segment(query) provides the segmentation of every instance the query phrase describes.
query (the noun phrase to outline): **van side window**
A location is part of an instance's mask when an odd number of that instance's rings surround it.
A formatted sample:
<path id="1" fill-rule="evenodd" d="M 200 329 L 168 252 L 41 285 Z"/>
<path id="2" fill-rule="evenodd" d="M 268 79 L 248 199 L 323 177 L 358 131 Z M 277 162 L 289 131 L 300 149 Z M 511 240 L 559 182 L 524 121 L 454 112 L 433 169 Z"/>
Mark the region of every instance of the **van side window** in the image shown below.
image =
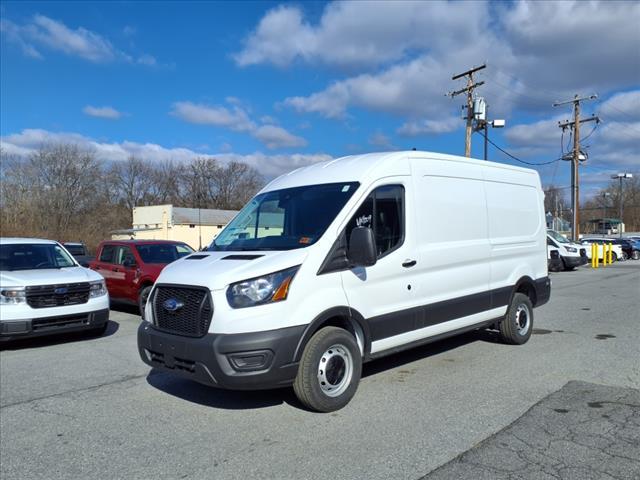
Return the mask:
<path id="1" fill-rule="evenodd" d="M 376 242 L 377 256 L 379 258 L 394 250 L 402 244 L 404 237 L 404 187 L 400 185 L 387 185 L 375 189 L 364 201 L 356 213 L 349 222 L 346 229 L 347 242 L 349 241 L 351 232 L 356 226 L 363 226 L 373 229 Z"/>

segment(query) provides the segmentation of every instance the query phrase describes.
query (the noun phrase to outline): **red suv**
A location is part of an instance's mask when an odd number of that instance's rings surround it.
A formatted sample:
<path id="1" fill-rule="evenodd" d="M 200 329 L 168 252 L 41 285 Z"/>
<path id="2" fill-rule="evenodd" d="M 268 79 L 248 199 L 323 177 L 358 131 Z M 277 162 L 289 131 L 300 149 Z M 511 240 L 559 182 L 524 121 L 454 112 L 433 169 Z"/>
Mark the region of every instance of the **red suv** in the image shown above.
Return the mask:
<path id="1" fill-rule="evenodd" d="M 89 267 L 102 275 L 105 279 L 110 298 L 114 300 L 138 305 L 142 314 L 149 294 L 153 285 L 163 268 L 168 264 L 195 251 L 183 242 L 157 240 L 129 240 L 127 241 L 104 241 L 98 247 L 96 257 L 89 263 Z"/>

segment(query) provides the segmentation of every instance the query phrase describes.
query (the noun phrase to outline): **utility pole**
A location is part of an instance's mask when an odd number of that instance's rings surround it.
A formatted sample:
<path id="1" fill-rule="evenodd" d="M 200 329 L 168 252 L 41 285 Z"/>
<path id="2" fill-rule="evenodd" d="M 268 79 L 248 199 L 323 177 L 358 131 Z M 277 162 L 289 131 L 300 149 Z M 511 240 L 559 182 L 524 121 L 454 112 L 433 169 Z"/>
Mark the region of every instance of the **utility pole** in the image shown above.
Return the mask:
<path id="1" fill-rule="evenodd" d="M 467 106 L 465 144 L 465 157 L 471 157 L 471 137 L 473 129 L 473 99 L 474 89 L 484 84 L 484 81 L 474 83 L 473 78 L 473 74 L 478 71 L 486 68 L 486 64 L 482 64 L 481 66 L 475 67 L 465 72 L 452 76 L 452 80 L 456 80 L 463 77 L 467 76 L 467 85 L 465 88 L 447 93 L 446 96 L 450 96 L 452 98 L 460 94 L 465 93 L 467 94 Z"/>
<path id="2" fill-rule="evenodd" d="M 581 120 L 580 117 L 580 102 L 584 100 L 589 100 L 596 99 L 598 95 L 592 95 L 588 97 L 580 97 L 576 94 L 573 99 L 561 102 L 556 102 L 552 105 L 555 107 L 573 102 L 574 108 L 574 121 L 559 122 L 559 127 L 565 130 L 568 128 L 573 128 L 574 134 L 574 141 L 572 157 L 571 178 L 572 204 L 572 239 L 575 243 L 579 241 L 579 177 L 580 147 L 580 124 L 591 121 L 599 122 L 599 118 L 596 116 Z"/>

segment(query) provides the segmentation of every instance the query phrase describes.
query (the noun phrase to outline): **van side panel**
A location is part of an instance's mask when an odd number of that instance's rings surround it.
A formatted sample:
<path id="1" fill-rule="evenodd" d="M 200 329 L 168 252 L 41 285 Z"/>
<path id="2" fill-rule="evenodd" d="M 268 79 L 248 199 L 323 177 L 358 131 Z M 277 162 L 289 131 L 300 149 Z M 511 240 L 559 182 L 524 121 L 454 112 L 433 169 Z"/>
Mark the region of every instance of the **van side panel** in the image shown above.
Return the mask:
<path id="1" fill-rule="evenodd" d="M 493 165 L 484 167 L 486 197 L 487 201 L 489 236 L 491 247 L 490 289 L 495 290 L 504 287 L 513 287 L 520 278 L 527 277 L 535 280 L 547 277 L 546 246 L 546 226 L 544 216 L 543 195 L 538 175 L 532 171 L 513 170 Z"/>
<path id="2" fill-rule="evenodd" d="M 415 311 L 415 324 L 412 330 L 384 338 L 372 338 L 372 354 L 449 331 L 497 318 L 505 312 L 492 309 L 489 285 L 491 248 L 488 239 L 486 200 L 484 191 L 482 170 L 480 166 L 462 161 L 421 158 L 411 158 L 411 165 L 414 184 L 417 264 L 413 267 L 417 280 L 413 286 L 416 303 L 421 307 Z"/>

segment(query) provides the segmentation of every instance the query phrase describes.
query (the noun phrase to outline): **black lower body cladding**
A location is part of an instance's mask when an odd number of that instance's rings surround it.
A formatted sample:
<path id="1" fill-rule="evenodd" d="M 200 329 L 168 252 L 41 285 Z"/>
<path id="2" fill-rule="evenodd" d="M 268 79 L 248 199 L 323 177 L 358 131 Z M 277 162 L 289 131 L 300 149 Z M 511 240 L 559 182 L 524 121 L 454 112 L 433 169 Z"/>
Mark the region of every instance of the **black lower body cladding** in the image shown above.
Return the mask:
<path id="1" fill-rule="evenodd" d="M 147 322 L 142 322 L 138 330 L 138 349 L 142 360 L 149 365 L 162 371 L 169 372 L 188 378 L 203 384 L 225 389 L 244 390 L 256 390 L 290 386 L 293 382 L 297 373 L 298 363 L 293 361 L 295 352 L 306 326 L 299 326 L 267 331 L 235 334 L 207 334 L 199 338 L 184 337 L 159 331 Z"/>
<path id="2" fill-rule="evenodd" d="M 8 321 L 0 322 L 0 341 L 8 341 L 56 334 L 61 333 L 68 333 L 99 329 L 105 326 L 109 318 L 109 309 L 67 315 L 38 318 L 16 321 Z"/>

